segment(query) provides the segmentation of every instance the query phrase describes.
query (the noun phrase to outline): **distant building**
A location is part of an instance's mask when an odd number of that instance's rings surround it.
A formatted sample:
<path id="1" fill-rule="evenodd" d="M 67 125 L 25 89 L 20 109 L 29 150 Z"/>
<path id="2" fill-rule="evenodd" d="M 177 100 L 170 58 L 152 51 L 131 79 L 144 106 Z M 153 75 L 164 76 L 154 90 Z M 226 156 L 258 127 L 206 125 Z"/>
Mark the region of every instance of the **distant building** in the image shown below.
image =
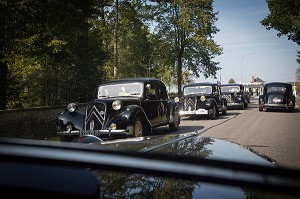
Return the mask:
<path id="1" fill-rule="evenodd" d="M 265 81 L 264 81 L 258 77 L 254 78 L 254 76 L 252 76 L 252 79 L 250 83 L 243 83 L 244 86 L 246 91 L 250 92 L 252 95 L 253 96 L 258 96 L 262 94 Z"/>

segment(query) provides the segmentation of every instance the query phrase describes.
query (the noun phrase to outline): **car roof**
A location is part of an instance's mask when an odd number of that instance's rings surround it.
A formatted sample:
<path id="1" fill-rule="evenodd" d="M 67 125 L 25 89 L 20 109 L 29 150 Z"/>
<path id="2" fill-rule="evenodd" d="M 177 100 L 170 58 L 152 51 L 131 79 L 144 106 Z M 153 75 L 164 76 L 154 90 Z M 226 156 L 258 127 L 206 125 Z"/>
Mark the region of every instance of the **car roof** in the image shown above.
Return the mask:
<path id="1" fill-rule="evenodd" d="M 184 88 L 186 87 L 201 86 L 205 86 L 209 85 L 207 86 L 219 85 L 217 83 L 207 82 L 203 82 L 199 83 L 196 83 L 185 85 Z"/>
<path id="2" fill-rule="evenodd" d="M 221 87 L 224 86 L 244 86 L 242 84 L 234 83 L 230 83 L 228 84 L 222 84 Z"/>
<path id="3" fill-rule="evenodd" d="M 100 85 L 107 84 L 123 83 L 138 82 L 143 83 L 151 81 L 154 82 L 160 82 L 164 83 L 159 79 L 155 78 L 125 78 L 121 79 L 117 79 L 105 82 Z"/>
<path id="4" fill-rule="evenodd" d="M 267 82 L 269 83 L 265 83 L 265 86 L 275 85 L 286 86 L 293 86 L 289 83 L 281 82 Z"/>

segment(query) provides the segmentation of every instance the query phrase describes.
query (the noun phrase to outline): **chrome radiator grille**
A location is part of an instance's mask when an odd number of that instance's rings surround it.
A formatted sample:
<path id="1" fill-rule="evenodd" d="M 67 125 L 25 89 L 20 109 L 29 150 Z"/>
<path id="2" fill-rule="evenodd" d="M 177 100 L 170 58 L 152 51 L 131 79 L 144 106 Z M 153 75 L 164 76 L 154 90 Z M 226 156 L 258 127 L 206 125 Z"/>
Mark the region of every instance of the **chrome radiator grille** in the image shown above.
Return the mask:
<path id="1" fill-rule="evenodd" d="M 184 110 L 188 110 L 188 111 L 192 110 L 196 110 L 197 100 L 197 98 L 195 97 L 187 97 L 186 99 L 185 97 L 184 104 Z"/>
<path id="2" fill-rule="evenodd" d="M 228 101 L 226 102 L 231 102 L 232 101 L 231 96 L 231 94 L 226 94 L 222 96 Z"/>
<path id="3" fill-rule="evenodd" d="M 96 102 L 88 105 L 86 110 L 85 125 L 84 129 L 87 130 L 101 130 L 105 121 L 106 112 L 106 108 L 105 104 Z"/>

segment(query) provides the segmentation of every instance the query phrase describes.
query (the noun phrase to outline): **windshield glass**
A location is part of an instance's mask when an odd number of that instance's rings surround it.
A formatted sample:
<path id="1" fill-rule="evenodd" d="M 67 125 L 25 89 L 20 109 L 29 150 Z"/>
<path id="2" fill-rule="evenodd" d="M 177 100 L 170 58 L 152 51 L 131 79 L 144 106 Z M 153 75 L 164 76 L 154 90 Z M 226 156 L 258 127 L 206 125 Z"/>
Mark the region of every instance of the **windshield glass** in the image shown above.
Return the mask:
<path id="1" fill-rule="evenodd" d="M 143 86 L 141 83 L 125 83 L 120 84 L 108 85 L 100 86 L 98 89 L 98 99 L 100 98 L 107 97 L 111 97 L 128 96 L 135 96 L 140 97 L 142 94 L 143 88 L 142 90 Z"/>
<path id="2" fill-rule="evenodd" d="M 221 92 L 239 92 L 240 91 L 240 87 L 238 86 L 222 86 L 221 88 Z"/>
<path id="3" fill-rule="evenodd" d="M 190 87 L 186 87 L 184 90 L 184 95 L 195 94 L 211 94 L 212 92 L 212 87 L 210 86 L 192 86 Z"/>

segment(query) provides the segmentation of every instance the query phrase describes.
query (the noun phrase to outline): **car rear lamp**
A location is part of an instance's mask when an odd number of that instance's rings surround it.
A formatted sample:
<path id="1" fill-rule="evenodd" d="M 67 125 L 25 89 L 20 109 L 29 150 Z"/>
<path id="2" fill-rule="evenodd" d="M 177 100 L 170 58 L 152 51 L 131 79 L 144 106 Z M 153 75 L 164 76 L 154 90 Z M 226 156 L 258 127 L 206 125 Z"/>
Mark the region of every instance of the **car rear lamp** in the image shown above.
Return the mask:
<path id="1" fill-rule="evenodd" d="M 115 100 L 112 104 L 112 108 L 115 110 L 120 110 L 122 106 L 122 102 L 118 100 Z"/>
<path id="2" fill-rule="evenodd" d="M 69 103 L 67 106 L 67 110 L 70 112 L 74 112 L 78 109 L 78 105 L 75 103 Z"/>

